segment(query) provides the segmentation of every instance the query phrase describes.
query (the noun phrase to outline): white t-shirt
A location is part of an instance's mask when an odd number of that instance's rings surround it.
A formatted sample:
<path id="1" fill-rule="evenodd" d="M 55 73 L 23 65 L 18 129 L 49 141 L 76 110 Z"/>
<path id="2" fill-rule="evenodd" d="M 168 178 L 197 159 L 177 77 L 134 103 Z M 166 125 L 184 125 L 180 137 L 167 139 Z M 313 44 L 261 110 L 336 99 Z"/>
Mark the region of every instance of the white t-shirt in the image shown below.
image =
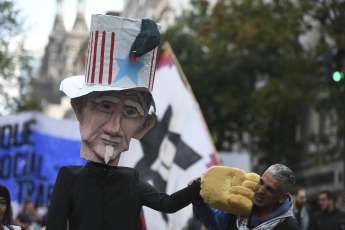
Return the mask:
<path id="1" fill-rule="evenodd" d="M 19 226 L 10 225 L 12 226 L 14 230 L 21 230 L 21 227 Z M 4 230 L 11 230 L 6 226 L 2 226 Z"/>

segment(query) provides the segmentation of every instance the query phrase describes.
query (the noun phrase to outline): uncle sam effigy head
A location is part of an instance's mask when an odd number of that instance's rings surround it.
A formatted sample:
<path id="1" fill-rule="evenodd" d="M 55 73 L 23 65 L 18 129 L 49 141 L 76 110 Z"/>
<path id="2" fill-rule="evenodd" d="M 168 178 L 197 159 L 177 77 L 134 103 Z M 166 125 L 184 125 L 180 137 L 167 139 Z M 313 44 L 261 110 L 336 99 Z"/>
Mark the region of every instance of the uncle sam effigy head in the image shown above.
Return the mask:
<path id="1" fill-rule="evenodd" d="M 114 166 L 118 165 L 121 153 L 128 150 L 131 138 L 141 139 L 153 126 L 156 120 L 148 112 L 152 104 L 154 108 L 154 101 L 151 94 L 153 88 L 160 35 L 160 26 L 148 19 L 138 20 L 120 17 L 101 15 L 92 15 L 88 48 L 88 54 L 86 62 L 85 76 L 75 76 L 64 79 L 59 89 L 71 98 L 71 104 L 79 123 L 82 143 L 80 153 L 81 158 L 91 161 Z"/>

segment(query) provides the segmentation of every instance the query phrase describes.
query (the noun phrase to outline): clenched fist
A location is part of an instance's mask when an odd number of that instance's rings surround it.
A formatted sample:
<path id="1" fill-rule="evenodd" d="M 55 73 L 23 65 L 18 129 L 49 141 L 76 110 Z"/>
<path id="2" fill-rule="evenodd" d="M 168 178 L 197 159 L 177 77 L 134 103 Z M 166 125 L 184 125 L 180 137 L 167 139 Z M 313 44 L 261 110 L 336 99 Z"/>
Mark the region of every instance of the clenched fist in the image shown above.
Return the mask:
<path id="1" fill-rule="evenodd" d="M 205 174 L 201 178 L 201 189 L 200 194 L 206 203 L 210 204 L 213 208 L 231 213 L 237 215 L 244 216 L 248 217 L 250 214 L 253 207 L 252 199 L 254 195 L 255 190 L 260 178 L 260 176 L 254 173 L 248 173 L 246 174 L 243 170 L 235 168 L 220 166 L 213 166 L 207 170 Z"/>

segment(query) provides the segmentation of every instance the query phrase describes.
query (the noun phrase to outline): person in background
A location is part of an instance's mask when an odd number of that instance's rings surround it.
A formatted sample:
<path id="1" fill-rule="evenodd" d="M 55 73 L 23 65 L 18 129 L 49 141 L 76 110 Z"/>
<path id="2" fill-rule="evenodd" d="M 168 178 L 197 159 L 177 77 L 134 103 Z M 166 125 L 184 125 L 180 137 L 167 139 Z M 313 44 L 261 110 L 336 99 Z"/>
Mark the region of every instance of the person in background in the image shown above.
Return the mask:
<path id="1" fill-rule="evenodd" d="M 307 200 L 306 196 L 306 192 L 304 188 L 300 186 L 297 186 L 293 187 L 290 193 L 291 193 L 293 200 L 293 207 L 294 215 L 300 225 L 301 229 L 302 230 L 308 230 L 309 228 L 310 217 L 308 212 L 305 206 Z"/>
<path id="2" fill-rule="evenodd" d="M 326 190 L 325 191 L 321 191 L 318 196 L 318 202 L 320 206 L 321 210 L 313 215 L 310 228 L 312 230 L 345 230 L 345 213 L 339 210 L 335 207 L 335 203 L 333 194 L 330 191 Z"/>
<path id="3" fill-rule="evenodd" d="M 25 230 L 29 229 L 31 225 L 35 224 L 36 226 L 39 221 L 40 221 L 41 217 L 37 212 L 35 206 L 33 202 L 29 200 L 26 200 L 24 203 L 24 207 L 22 211 L 17 215 L 17 217 L 14 222 L 17 225 L 23 228 L 23 230 Z"/>
<path id="4" fill-rule="evenodd" d="M 1 230 L 18 230 L 22 229 L 18 226 L 14 226 L 13 223 L 13 214 L 12 210 L 10 194 L 8 190 L 5 186 L 0 184 L 0 224 Z"/>

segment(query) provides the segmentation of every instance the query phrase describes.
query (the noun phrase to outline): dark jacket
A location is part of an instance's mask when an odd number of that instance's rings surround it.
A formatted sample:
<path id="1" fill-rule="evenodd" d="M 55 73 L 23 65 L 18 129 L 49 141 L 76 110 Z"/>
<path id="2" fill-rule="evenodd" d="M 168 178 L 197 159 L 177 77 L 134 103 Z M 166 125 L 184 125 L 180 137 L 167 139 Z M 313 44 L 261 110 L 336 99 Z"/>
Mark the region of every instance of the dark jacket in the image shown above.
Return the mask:
<path id="1" fill-rule="evenodd" d="M 337 209 L 331 212 L 321 211 L 320 211 L 314 214 L 311 222 L 310 229 L 313 230 L 341 230 L 341 227 L 342 223 L 345 227 L 345 213 Z"/>
<path id="2" fill-rule="evenodd" d="M 158 211 L 169 213 L 175 212 L 183 208 L 189 204 L 199 196 L 200 184 L 196 183 L 169 196 L 169 195 L 160 192 L 154 187 L 145 181 L 140 179 L 138 173 L 135 169 L 123 167 L 111 167 L 101 164 L 89 162 L 84 166 L 71 166 L 60 168 L 48 210 L 47 230 L 66 230 L 67 220 L 69 224 L 69 229 L 76 230 L 95 229 L 99 230 L 106 229 L 129 230 L 138 228 L 138 222 L 139 214 L 143 205 L 147 206 Z"/>
<path id="3" fill-rule="evenodd" d="M 300 230 L 299 224 L 298 224 L 297 220 L 293 217 L 289 217 L 284 220 L 284 221 L 274 228 L 274 230 Z M 236 225 L 236 220 L 237 216 L 233 215 L 231 215 L 227 229 L 228 230 L 236 230 L 238 229 Z"/>
<path id="4" fill-rule="evenodd" d="M 236 222 L 237 216 L 220 210 L 214 209 L 209 205 L 200 200 L 193 202 L 193 210 L 194 216 L 202 222 L 208 230 L 237 230 Z M 251 221 L 256 224 L 257 227 L 261 223 L 266 223 L 276 218 L 286 218 L 281 223 L 274 228 L 274 230 L 301 230 L 296 220 L 293 216 L 292 209 L 292 199 L 291 197 L 285 201 L 284 204 L 269 217 L 265 219 L 259 219 L 252 211 L 251 217 Z M 291 215 L 289 214 L 291 211 Z"/>

